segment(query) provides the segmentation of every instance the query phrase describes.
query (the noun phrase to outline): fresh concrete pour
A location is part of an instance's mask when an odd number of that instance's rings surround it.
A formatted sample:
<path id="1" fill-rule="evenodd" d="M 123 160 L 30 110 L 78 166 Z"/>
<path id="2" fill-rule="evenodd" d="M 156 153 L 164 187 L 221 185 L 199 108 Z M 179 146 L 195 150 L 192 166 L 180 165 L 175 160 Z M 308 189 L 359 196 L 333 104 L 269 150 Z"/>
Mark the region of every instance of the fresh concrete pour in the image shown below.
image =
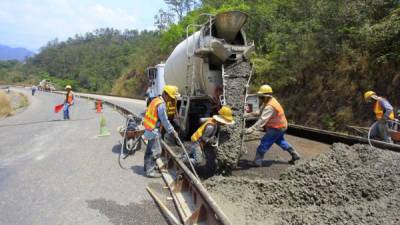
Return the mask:
<path id="1" fill-rule="evenodd" d="M 246 84 L 251 72 L 251 66 L 249 62 L 243 61 L 231 65 L 226 68 L 225 71 L 226 78 L 225 97 L 226 104 L 231 107 L 234 116 L 235 124 L 232 126 L 222 126 L 220 130 L 220 144 L 216 152 L 218 163 L 218 168 L 221 173 L 229 173 L 237 164 L 242 153 L 241 151 L 242 137 L 242 127 L 243 121 L 245 93 L 246 89 L 245 84 Z"/>
<path id="2" fill-rule="evenodd" d="M 399 153 L 374 148 L 364 145 L 349 146 L 342 144 L 334 144 L 329 151 L 311 160 L 289 168 L 281 174 L 280 179 L 270 179 L 254 180 L 244 177 L 214 177 L 206 181 L 205 185 L 220 206 L 235 224 L 277 224 L 281 225 L 294 224 L 373 224 L 379 225 L 386 224 L 400 224 L 400 218 L 398 213 L 400 209 L 400 172 L 399 167 L 400 157 Z"/>

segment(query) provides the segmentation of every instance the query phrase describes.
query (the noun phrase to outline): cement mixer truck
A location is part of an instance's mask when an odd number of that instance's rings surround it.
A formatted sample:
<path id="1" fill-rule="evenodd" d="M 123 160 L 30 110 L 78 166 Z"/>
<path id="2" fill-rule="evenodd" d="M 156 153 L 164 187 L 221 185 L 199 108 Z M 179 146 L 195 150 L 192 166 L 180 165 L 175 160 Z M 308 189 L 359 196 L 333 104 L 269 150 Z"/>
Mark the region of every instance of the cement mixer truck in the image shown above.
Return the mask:
<path id="1" fill-rule="evenodd" d="M 178 116 L 180 131 L 184 136 L 190 136 L 198 127 L 200 122 L 200 118 L 209 117 L 219 109 L 221 105 L 227 104 L 226 88 L 229 88 L 227 80 L 232 76 L 226 73 L 226 69 L 230 66 L 242 61 L 247 61 L 249 54 L 254 48 L 254 44 L 248 43 L 245 33 L 242 28 L 249 17 L 244 13 L 239 11 L 231 11 L 218 14 L 214 16 L 208 14 L 208 21 L 202 25 L 189 25 L 186 30 L 186 39 L 178 44 L 165 63 L 148 69 L 147 73 L 151 86 L 155 94 L 160 95 L 162 90 L 162 85 L 166 84 L 178 86 L 182 96 L 178 100 Z M 197 31 L 190 35 L 189 31 L 197 28 Z M 244 88 L 247 83 L 243 83 L 240 88 Z"/>

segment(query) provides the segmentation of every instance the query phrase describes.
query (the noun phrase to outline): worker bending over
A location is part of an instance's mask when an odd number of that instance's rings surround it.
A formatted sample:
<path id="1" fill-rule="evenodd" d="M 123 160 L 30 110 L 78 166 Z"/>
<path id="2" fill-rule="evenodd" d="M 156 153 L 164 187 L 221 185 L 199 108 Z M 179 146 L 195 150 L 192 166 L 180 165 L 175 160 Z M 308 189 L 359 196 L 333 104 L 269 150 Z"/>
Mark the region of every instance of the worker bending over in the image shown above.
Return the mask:
<path id="1" fill-rule="evenodd" d="M 166 85 L 163 90 L 162 95 L 154 98 L 149 105 L 147 109 L 144 117 L 143 124 L 145 128 L 144 138 L 148 140 L 148 142 L 144 158 L 144 168 L 147 176 L 153 178 L 159 177 L 162 175 L 155 170 L 156 164 L 156 159 L 160 157 L 161 151 L 161 127 L 166 130 L 166 133 L 173 134 L 175 138 L 178 138 L 178 135 L 169 121 L 167 115 L 166 102 L 173 101 L 179 96 L 178 89 L 176 86 Z"/>
<path id="2" fill-rule="evenodd" d="M 63 116 L 64 120 L 69 120 L 70 118 L 69 112 L 69 108 L 74 104 L 74 92 L 73 94 L 71 85 L 67 85 L 65 88 L 67 92 L 66 94 L 66 98 L 64 103 L 63 112 Z"/>
<path id="3" fill-rule="evenodd" d="M 389 143 L 393 143 L 390 136 L 389 129 L 389 123 L 395 119 L 393 110 L 393 106 L 390 104 L 388 100 L 382 97 L 375 95 L 377 94 L 373 91 L 368 91 L 364 93 L 364 98 L 366 102 L 370 102 L 373 103 L 373 110 L 375 114 L 377 120 L 376 125 L 372 128 L 371 133 L 371 138 L 375 137 L 379 137 L 383 139 L 384 141 Z"/>
<path id="4" fill-rule="evenodd" d="M 264 136 L 261 140 L 260 144 L 257 149 L 256 155 L 254 161 L 255 166 L 262 166 L 262 162 L 265 154 L 275 142 L 278 145 L 284 150 L 288 152 L 291 156 L 289 163 L 294 164 L 294 162 L 300 159 L 299 155 L 294 149 L 284 138 L 284 136 L 288 126 L 287 120 L 283 109 L 279 102 L 272 96 L 272 88 L 268 85 L 262 85 L 259 90 L 258 94 L 260 106 L 260 111 L 244 115 L 247 116 L 260 116 L 256 123 L 245 131 L 246 134 L 252 134 L 255 130 L 259 130 L 263 128 L 266 132 Z"/>
<path id="5" fill-rule="evenodd" d="M 232 125 L 235 123 L 233 119 L 232 110 L 228 106 L 224 106 L 218 111 L 218 115 L 214 115 L 213 117 L 205 119 L 206 120 L 191 137 L 191 146 L 190 159 L 191 163 L 197 166 L 202 165 L 205 161 L 205 157 L 203 152 L 204 150 L 204 146 L 211 141 L 216 139 L 217 132 L 220 125 Z"/>

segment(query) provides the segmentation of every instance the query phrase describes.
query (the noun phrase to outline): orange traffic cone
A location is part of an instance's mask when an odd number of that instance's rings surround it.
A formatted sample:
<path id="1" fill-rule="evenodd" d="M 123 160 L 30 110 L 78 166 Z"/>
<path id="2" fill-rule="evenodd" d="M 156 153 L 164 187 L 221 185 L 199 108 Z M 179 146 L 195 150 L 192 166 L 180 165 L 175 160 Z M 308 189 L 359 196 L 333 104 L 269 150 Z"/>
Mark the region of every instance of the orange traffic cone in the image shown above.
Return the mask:
<path id="1" fill-rule="evenodd" d="M 101 100 L 97 100 L 96 103 L 96 112 L 98 113 L 102 113 L 102 104 Z"/>

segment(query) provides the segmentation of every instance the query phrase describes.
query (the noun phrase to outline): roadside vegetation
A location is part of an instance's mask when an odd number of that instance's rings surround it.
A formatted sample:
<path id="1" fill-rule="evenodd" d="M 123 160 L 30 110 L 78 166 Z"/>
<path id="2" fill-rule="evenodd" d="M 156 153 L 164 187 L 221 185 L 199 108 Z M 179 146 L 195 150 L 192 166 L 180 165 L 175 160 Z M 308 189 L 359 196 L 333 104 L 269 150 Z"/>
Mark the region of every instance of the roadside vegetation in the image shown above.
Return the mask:
<path id="1" fill-rule="evenodd" d="M 11 104 L 11 102 L 9 98 L 5 92 L 0 90 L 0 118 L 6 117 L 12 115 L 13 111 Z"/>
<path id="2" fill-rule="evenodd" d="M 17 93 L 18 96 L 16 97 L 19 99 L 17 105 L 16 103 L 16 107 L 13 109 L 15 110 L 27 107 L 29 105 L 29 101 L 27 96 L 21 93 Z"/>
<path id="3" fill-rule="evenodd" d="M 229 10 L 242 10 L 250 16 L 245 28 L 249 40 L 255 41 L 256 50 L 251 58 L 255 68 L 255 76 L 252 82 L 253 92 L 260 84 L 267 83 L 272 85 L 277 95 L 285 107 L 290 121 L 299 124 L 333 130 L 345 131 L 347 125 L 368 126 L 372 117 L 370 108 L 363 102 L 362 92 L 371 89 L 386 97 L 396 106 L 400 105 L 398 90 L 400 83 L 400 2 L 396 0 L 356 0 L 352 1 L 314 0 L 253 0 L 249 1 L 237 0 L 204 0 L 200 1 L 188 0 L 181 1 L 165 0 L 169 8 L 159 10 L 155 18 L 156 31 L 118 30 L 106 28 L 69 38 L 65 41 L 53 40 L 43 47 L 40 52 L 23 64 L 13 63 L 0 65 L 0 79 L 4 82 L 31 82 L 46 78 L 52 80 L 61 88 L 67 83 L 72 84 L 77 90 L 101 93 L 110 93 L 127 96 L 143 95 L 147 86 L 145 69 L 166 59 L 176 45 L 185 38 L 186 26 L 193 23 L 204 23 L 207 19 L 202 13 L 216 13 Z"/>

